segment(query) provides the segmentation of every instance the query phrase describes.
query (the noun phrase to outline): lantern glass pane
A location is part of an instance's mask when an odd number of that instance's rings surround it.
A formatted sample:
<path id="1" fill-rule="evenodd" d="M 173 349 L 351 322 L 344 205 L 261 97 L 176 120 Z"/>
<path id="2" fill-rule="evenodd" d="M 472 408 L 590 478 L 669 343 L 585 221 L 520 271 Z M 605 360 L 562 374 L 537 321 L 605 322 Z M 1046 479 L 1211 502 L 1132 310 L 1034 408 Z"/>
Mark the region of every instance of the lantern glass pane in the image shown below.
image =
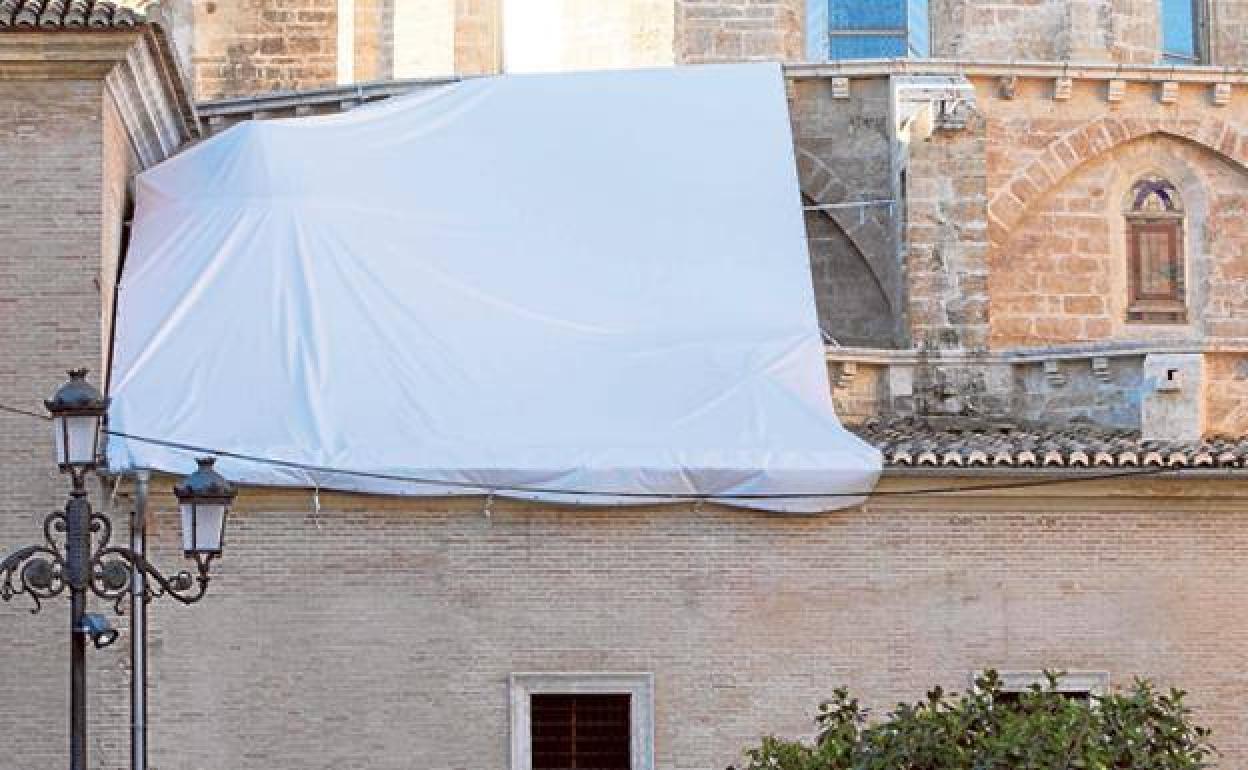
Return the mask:
<path id="1" fill-rule="evenodd" d="M 64 465 L 68 463 L 68 458 L 66 454 L 65 421 L 65 417 L 55 417 L 52 421 L 53 426 L 56 461 L 58 465 Z"/>
<path id="2" fill-rule="evenodd" d="M 183 503 L 180 505 L 182 525 L 183 550 L 187 553 L 220 553 L 226 512 L 226 505 L 219 503 Z"/>
<path id="3" fill-rule="evenodd" d="M 60 465 L 88 466 L 95 465 L 100 417 L 94 416 L 71 415 L 53 418 L 54 438 L 57 460 Z"/>

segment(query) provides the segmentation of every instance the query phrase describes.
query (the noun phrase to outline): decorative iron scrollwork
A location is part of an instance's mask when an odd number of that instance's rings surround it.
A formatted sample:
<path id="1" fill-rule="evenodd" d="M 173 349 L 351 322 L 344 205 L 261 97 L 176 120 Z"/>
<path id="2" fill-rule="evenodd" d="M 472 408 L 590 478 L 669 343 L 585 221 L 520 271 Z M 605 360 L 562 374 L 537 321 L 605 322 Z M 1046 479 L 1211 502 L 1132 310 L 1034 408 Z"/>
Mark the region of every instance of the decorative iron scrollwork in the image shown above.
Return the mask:
<path id="1" fill-rule="evenodd" d="M 134 570 L 140 571 L 144 577 L 143 598 L 146 603 L 160 596 L 168 596 L 184 604 L 194 603 L 205 595 L 210 578 L 208 571 L 215 555 L 195 555 L 197 575 L 185 569 L 169 577 L 162 573 L 143 556 L 126 547 L 111 545 L 112 523 L 106 515 L 92 512 L 88 528 L 94 539 L 87 568 L 87 586 L 96 596 L 113 602 L 116 613 L 123 614 L 125 599 L 129 596 Z M 31 613 L 38 613 L 42 608 L 42 602 L 60 595 L 67 588 L 64 537 L 67 527 L 65 512 L 57 511 L 46 516 L 43 526 L 45 543 L 19 549 L 0 561 L 0 598 L 6 602 L 24 594 L 32 601 Z"/>

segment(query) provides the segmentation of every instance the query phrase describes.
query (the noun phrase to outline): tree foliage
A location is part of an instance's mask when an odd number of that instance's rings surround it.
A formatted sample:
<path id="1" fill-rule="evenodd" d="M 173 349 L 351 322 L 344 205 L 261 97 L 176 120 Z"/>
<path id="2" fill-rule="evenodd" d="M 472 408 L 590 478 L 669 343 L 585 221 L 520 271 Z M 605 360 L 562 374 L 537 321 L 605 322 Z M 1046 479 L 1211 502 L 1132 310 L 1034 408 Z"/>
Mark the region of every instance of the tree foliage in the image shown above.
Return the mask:
<path id="1" fill-rule="evenodd" d="M 1188 770 L 1211 767 L 1215 751 L 1209 741 L 1209 730 L 1194 724 L 1182 690 L 1159 691 L 1147 680 L 1137 679 L 1126 691 L 1101 697 L 1073 698 L 1058 691 L 1059 673 L 1046 672 L 1046 685 L 1035 685 L 1016 697 L 1003 697 L 1001 681 L 994 670 L 977 678 L 974 689 L 961 694 L 934 688 L 921 702 L 900 704 L 881 721 L 870 724 L 867 710 L 844 688 L 836 689 L 831 700 L 821 705 L 817 718 L 818 733 L 814 745 L 771 737 L 746 750 L 744 770 Z"/>

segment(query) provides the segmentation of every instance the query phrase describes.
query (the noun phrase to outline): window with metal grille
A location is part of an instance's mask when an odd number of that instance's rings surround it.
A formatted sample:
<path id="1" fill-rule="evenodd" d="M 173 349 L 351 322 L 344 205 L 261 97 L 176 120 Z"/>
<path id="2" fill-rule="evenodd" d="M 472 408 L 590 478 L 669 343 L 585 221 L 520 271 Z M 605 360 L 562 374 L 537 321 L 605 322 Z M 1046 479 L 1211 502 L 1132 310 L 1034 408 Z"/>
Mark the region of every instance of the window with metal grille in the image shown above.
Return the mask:
<path id="1" fill-rule="evenodd" d="M 1046 692 L 1051 688 L 1048 676 L 1042 670 L 997 670 L 1000 689 L 993 702 L 1008 706 L 1016 706 L 1025 694 L 1037 687 Z M 1109 688 L 1109 672 L 1083 671 L 1057 674 L 1055 685 L 1056 694 L 1062 698 L 1085 701 L 1108 694 Z M 984 674 L 983 670 L 971 673 L 972 684 Z"/>
<path id="2" fill-rule="evenodd" d="M 1204 28 L 1203 0 L 1160 0 L 1160 12 L 1162 33 L 1163 61 L 1170 64 L 1187 65 L 1197 65 L 1205 62 L 1204 49 Z"/>
<path id="3" fill-rule="evenodd" d="M 533 694 L 530 703 L 531 757 L 533 770 L 630 770 L 630 723 L 631 695 L 624 694 Z"/>
<path id="4" fill-rule="evenodd" d="M 920 58 L 929 57 L 931 52 L 928 0 L 808 0 L 808 28 L 810 32 L 808 55 L 814 61 L 849 59 L 893 58 L 911 57 Z"/>
<path id="5" fill-rule="evenodd" d="M 1128 262 L 1127 271 L 1128 297 L 1127 320 L 1157 323 L 1181 323 L 1186 321 L 1186 285 L 1183 243 L 1184 211 L 1176 188 L 1171 182 L 1156 176 L 1147 176 L 1136 182 L 1130 192 L 1125 212 Z"/>

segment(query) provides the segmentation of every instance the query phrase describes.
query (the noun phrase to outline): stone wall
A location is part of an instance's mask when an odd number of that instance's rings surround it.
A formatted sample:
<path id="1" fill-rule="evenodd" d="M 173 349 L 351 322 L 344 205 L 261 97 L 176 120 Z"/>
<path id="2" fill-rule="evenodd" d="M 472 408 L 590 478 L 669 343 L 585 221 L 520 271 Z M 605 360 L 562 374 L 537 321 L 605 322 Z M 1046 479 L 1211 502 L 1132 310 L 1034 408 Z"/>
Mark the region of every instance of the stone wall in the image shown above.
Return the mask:
<path id="1" fill-rule="evenodd" d="M 1218 66 L 1248 68 L 1248 0 L 1214 0 L 1210 5 L 1212 14 L 1211 37 L 1211 45 L 1214 65 Z"/>
<path id="2" fill-rule="evenodd" d="M 933 52 L 938 57 L 1002 61 L 1047 61 L 1116 62 L 1150 64 L 1160 60 L 1160 43 L 1156 2 L 1152 0 L 935 0 L 932 4 Z"/>
<path id="3" fill-rule="evenodd" d="M 1095 370 L 1090 359 L 1040 361 L 1011 367 L 1014 391 L 1010 413 L 1024 419 L 1038 422 L 1063 423 L 1086 421 L 1102 426 L 1128 430 L 1140 430 L 1143 422 L 1142 406 L 1148 387 L 1143 375 L 1144 356 L 1104 357 L 1104 369 Z"/>
<path id="4" fill-rule="evenodd" d="M 671 66 L 674 62 L 674 14 L 672 0 L 632 0 L 603 3 L 599 0 L 562 0 L 563 21 L 560 38 L 564 48 L 563 68 L 570 70 L 628 68 L 647 66 Z"/>
<path id="5" fill-rule="evenodd" d="M 252 0 L 193 0 L 191 58 L 194 67 L 193 90 L 197 99 L 204 100 L 282 90 L 295 90 L 335 84 L 337 77 L 337 0 L 284 0 L 280 2 L 256 2 Z M 175 41 L 185 41 L 186 34 L 174 34 Z"/>
<path id="6" fill-rule="evenodd" d="M 455 53 L 454 74 L 467 75 L 494 74 L 500 71 L 502 66 L 501 56 L 502 40 L 500 0 L 455 0 L 455 36 L 454 49 Z"/>
<path id="7" fill-rule="evenodd" d="M 1248 354 L 1213 354 L 1205 356 L 1206 397 L 1207 401 L 1205 432 L 1214 435 L 1242 435 L 1248 425 Z"/>
<path id="8" fill-rule="evenodd" d="M 1242 101 L 1223 107 L 1210 106 L 1209 85 L 1176 86 L 1168 104 L 1162 102 L 1162 83 L 1126 83 L 1116 102 L 1106 103 L 1108 83 L 1078 82 L 1059 112 L 1043 108 L 1049 83 L 1025 83 L 1014 100 L 994 99 L 988 102 L 989 130 L 988 156 L 992 222 L 998 228 L 991 259 L 991 324 L 993 345 L 1001 346 L 1123 340 L 1243 338 L 1248 335 L 1243 302 L 1248 279 L 1248 257 L 1241 250 L 1248 197 L 1248 144 Z M 1123 200 L 1131 184 L 1143 174 L 1156 171 L 1178 186 L 1188 209 L 1186 251 L 1189 321 L 1184 324 L 1150 324 L 1126 321 L 1126 263 Z"/>
<path id="9" fill-rule="evenodd" d="M 415 755 L 428 770 L 508 768 L 508 674 L 527 671 L 653 671 L 656 691 L 656 768 L 723 768 L 762 733 L 810 736 L 817 704 L 844 683 L 876 710 L 919 697 L 933 684 L 959 689 L 982 667 L 1106 671 L 1117 686 L 1140 674 L 1189 690 L 1198 718 L 1213 725 L 1225 767 L 1239 767 L 1248 755 L 1248 733 L 1240 716 L 1248 690 L 1235 676 L 1248 623 L 1240 610 L 1248 597 L 1248 529 L 1233 487 L 1136 480 L 1130 488 L 1083 484 L 1050 494 L 1028 489 L 994 497 L 882 496 L 863 509 L 812 517 L 780 517 L 719 508 L 553 509 L 496 500 L 486 516 L 483 501 L 404 501 L 322 494 L 319 514 L 309 492 L 243 494 L 209 598 L 192 608 L 153 604 L 151 762 L 166 770 L 290 770 L 320 767 L 408 770 Z M 33 643 L 31 626 L 45 622 L 15 615 L 0 627 L 0 641 L 47 668 L 32 677 L 56 690 L 62 655 Z M 166 481 L 156 482 L 153 559 L 177 565 L 176 527 Z M 30 726 L 16 752 L 52 739 L 45 714 L 18 715 L 7 724 Z M 123 714 L 96 713 L 99 734 L 121 730 Z M 55 767 L 62 747 L 55 741 L 29 766 Z M 125 766 L 121 752 L 100 754 L 100 768 Z M 885 489 L 934 485 L 931 479 L 886 482 Z"/>
<path id="10" fill-rule="evenodd" d="M 556 36 L 559 68 L 576 69 L 751 60 L 805 60 L 805 4 L 799 0 L 634 0 L 608 3 L 564 0 L 554 6 L 562 27 Z M 163 0 L 185 64 L 193 65 L 198 98 L 205 99 L 335 83 L 337 62 L 337 0 L 247 0 Z M 932 0 L 933 57 L 970 60 L 1112 62 L 1151 65 L 1160 61 L 1160 32 L 1156 0 Z M 502 30 L 499 0 L 353 0 L 355 80 L 492 73 L 501 70 Z M 1212 62 L 1221 67 L 1248 67 L 1248 0 L 1219 0 L 1211 6 L 1209 33 Z"/>
<path id="11" fill-rule="evenodd" d="M 942 58 L 1036 61 L 1051 61 L 1063 58 L 1068 18 L 1068 0 L 931 0 L 933 56 Z"/>
<path id="12" fill-rule="evenodd" d="M 897 205 L 890 182 L 893 135 L 889 125 L 890 105 L 889 81 L 885 78 L 863 78 L 846 85 L 843 94 L 831 78 L 790 81 L 790 104 L 800 183 L 803 191 L 817 305 L 824 333 L 837 344 L 873 347 L 897 346 L 901 333 L 902 280 L 896 245 Z"/>
<path id="13" fill-rule="evenodd" d="M 988 340 L 989 276 L 986 235 L 986 132 L 984 120 L 974 114 L 965 127 L 954 130 L 934 130 L 931 135 L 911 142 L 906 180 L 906 204 L 907 270 L 910 330 L 914 346 L 926 350 L 960 349 L 978 351 L 986 349 Z"/>
<path id="14" fill-rule="evenodd" d="M 393 78 L 393 70 L 393 0 L 354 0 L 353 72 L 356 82 L 367 82 Z"/>
<path id="15" fill-rule="evenodd" d="M 751 60 L 799 61 L 804 59 L 804 22 L 805 6 L 803 0 L 675 0 L 676 62 L 683 64 Z"/>
<path id="16" fill-rule="evenodd" d="M 933 54 L 937 57 L 1005 61 L 1045 61 L 1116 62 L 1132 64 L 1153 64 L 1161 61 L 1161 34 L 1157 0 L 932 0 Z M 1248 67 L 1248 4 L 1243 0 L 1217 0 L 1209 3 L 1209 42 L 1214 66 Z"/>

